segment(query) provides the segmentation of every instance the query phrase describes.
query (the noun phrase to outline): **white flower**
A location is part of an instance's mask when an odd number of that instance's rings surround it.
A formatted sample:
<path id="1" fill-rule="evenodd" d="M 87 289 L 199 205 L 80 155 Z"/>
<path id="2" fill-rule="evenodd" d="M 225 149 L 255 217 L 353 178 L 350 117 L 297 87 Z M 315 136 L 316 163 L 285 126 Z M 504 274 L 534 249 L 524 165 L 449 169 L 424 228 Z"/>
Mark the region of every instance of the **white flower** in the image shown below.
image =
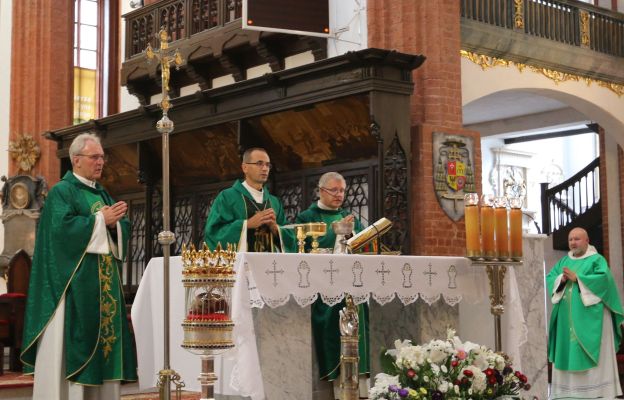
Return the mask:
<path id="1" fill-rule="evenodd" d="M 447 367 L 444 365 L 443 364 L 440 368 L 443 373 L 447 373 L 448 371 Z"/>
<path id="2" fill-rule="evenodd" d="M 407 368 L 412 368 L 416 369 L 418 365 L 424 364 L 425 360 L 425 353 L 421 346 L 414 346 L 410 345 L 408 346 L 403 346 L 397 350 L 397 354 L 395 355 L 397 362 L 397 364 L 402 365 Z"/>
<path id="3" fill-rule="evenodd" d="M 460 389 L 458 385 L 454 385 L 453 390 L 454 388 L 455 393 L 459 394 L 460 393 Z"/>
<path id="4" fill-rule="evenodd" d="M 390 385 L 399 385 L 399 377 L 382 373 L 375 375 L 375 384 L 369 391 L 369 397 L 372 399 L 383 399 L 386 394 Z"/>
<path id="5" fill-rule="evenodd" d="M 401 349 L 411 346 L 411 341 L 409 340 L 405 340 L 401 341 L 399 340 L 395 340 L 394 345 L 395 345 L 395 349 L 390 349 L 386 351 L 386 354 L 390 355 L 396 358 Z"/>
<path id="6" fill-rule="evenodd" d="M 447 339 L 450 340 L 454 338 L 456 334 L 456 330 L 451 328 L 448 328 L 447 331 Z"/>
<path id="7" fill-rule="evenodd" d="M 425 382 L 429 382 L 429 378 L 426 374 L 424 377 L 423 375 L 423 381 Z"/>
<path id="8" fill-rule="evenodd" d="M 505 365 L 505 361 L 504 357 L 498 355 L 495 357 L 495 361 L 494 364 L 496 369 L 500 371 L 501 371 L 504 369 Z"/>
<path id="9" fill-rule="evenodd" d="M 472 364 L 473 365 L 479 369 L 479 371 L 487 369 L 489 367 L 489 363 L 486 354 L 482 353 L 477 353 L 474 358 Z"/>
<path id="10" fill-rule="evenodd" d="M 448 391 L 450 384 L 448 381 L 442 381 L 438 386 L 438 390 L 443 393 L 445 393 Z"/>
<path id="11" fill-rule="evenodd" d="M 431 364 L 431 368 L 434 375 L 438 376 L 440 373 L 440 367 L 436 364 Z"/>

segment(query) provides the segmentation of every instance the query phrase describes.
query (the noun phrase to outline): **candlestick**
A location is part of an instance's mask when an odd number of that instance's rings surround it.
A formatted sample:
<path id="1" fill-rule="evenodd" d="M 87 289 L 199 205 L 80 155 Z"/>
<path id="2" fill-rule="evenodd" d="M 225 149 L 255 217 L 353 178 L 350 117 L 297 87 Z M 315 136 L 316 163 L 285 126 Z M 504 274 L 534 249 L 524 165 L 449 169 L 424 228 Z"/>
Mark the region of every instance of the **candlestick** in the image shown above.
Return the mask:
<path id="1" fill-rule="evenodd" d="M 479 197 L 477 193 L 469 193 L 464 196 L 465 216 L 466 244 L 466 249 L 467 257 L 474 258 L 479 257 L 481 252 L 480 250 L 479 227 L 479 211 L 478 209 Z"/>
<path id="2" fill-rule="evenodd" d="M 494 217 L 494 196 L 491 194 L 483 194 L 481 201 L 481 228 L 482 254 L 485 260 L 493 260 L 496 256 L 496 252 L 494 236 L 494 228 L 495 224 Z"/>
<path id="3" fill-rule="evenodd" d="M 508 218 L 507 213 L 507 197 L 496 197 L 494 204 L 495 228 L 496 250 L 496 255 L 499 260 L 505 260 L 509 258 Z"/>

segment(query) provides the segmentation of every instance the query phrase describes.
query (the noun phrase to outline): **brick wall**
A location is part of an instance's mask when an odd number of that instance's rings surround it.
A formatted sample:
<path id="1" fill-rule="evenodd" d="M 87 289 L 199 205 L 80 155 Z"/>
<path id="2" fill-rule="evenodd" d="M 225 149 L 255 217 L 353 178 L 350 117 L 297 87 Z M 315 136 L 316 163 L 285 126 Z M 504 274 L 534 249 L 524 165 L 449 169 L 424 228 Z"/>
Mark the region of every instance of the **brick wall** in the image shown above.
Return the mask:
<path id="1" fill-rule="evenodd" d="M 415 88 L 411 99 L 412 183 L 412 253 L 420 255 L 465 255 L 464 219 L 454 223 L 442 210 L 435 195 L 433 184 L 432 146 L 432 133 L 436 131 L 470 136 L 475 139 L 474 169 L 477 189 L 481 193 L 481 160 L 480 137 L 477 132 L 463 130 L 462 117 L 460 41 L 460 2 L 456 0 L 423 1 L 419 0 L 368 0 L 368 37 L 369 47 L 392 49 L 405 53 L 425 55 L 427 61 L 413 73 Z"/>
<path id="2" fill-rule="evenodd" d="M 444 126 L 454 129 L 460 129 L 462 124 L 461 79 L 461 62 L 459 54 L 461 42 L 460 31 L 460 3 L 456 0 L 418 1 L 410 0 L 394 0 L 390 2 L 383 0 L 368 0 L 368 37 L 369 47 L 392 49 L 406 53 L 423 55 L 427 58 L 423 66 L 414 71 L 415 90 L 412 98 L 411 111 L 412 125 L 429 124 Z"/>
<path id="3" fill-rule="evenodd" d="M 72 121 L 73 66 L 73 0 L 32 0 L 14 2 L 13 7 L 11 77 L 10 140 L 15 140 L 21 134 L 31 134 L 41 147 L 41 157 L 31 174 L 44 176 L 50 186 L 59 180 L 60 163 L 55 154 L 57 147 L 55 143 L 42 137 L 42 132 L 71 125 Z M 9 166 L 9 176 L 19 172 L 15 161 L 11 160 Z"/>

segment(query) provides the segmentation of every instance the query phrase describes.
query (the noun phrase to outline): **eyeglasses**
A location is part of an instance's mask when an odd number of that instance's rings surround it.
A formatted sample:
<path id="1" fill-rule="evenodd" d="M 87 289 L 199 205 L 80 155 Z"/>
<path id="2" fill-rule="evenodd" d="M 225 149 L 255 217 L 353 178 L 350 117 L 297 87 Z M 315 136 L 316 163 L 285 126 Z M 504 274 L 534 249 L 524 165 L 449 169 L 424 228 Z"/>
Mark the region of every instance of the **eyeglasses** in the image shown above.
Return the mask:
<path id="1" fill-rule="evenodd" d="M 341 188 L 331 188 L 331 189 L 323 187 L 320 187 L 320 189 L 334 196 L 338 195 L 339 194 L 345 194 L 345 189 Z"/>
<path id="2" fill-rule="evenodd" d="M 270 169 L 274 166 L 269 162 L 259 161 L 256 162 L 245 162 L 245 164 L 258 166 L 256 167 L 261 168 L 266 167 L 269 169 Z"/>
<path id="3" fill-rule="evenodd" d="M 96 162 L 97 161 L 101 160 L 105 162 L 109 161 L 108 160 L 108 156 L 103 154 L 95 154 L 91 155 L 81 154 L 76 154 L 76 156 L 80 156 L 88 158 L 92 161 Z"/>

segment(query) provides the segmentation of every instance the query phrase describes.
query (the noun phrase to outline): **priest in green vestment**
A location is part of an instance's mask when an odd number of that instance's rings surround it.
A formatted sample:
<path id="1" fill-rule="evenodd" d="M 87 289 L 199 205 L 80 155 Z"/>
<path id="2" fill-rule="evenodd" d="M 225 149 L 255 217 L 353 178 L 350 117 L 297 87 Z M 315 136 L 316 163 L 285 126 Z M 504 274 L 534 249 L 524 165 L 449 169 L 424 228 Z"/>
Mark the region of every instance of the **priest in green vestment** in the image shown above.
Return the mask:
<path id="1" fill-rule="evenodd" d="M 270 194 L 268 189 L 264 186 L 268 179 L 272 165 L 266 151 L 261 148 L 250 148 L 243 154 L 242 169 L 244 176 L 244 180 L 238 180 L 229 188 L 219 193 L 212 205 L 206 223 L 204 233 L 204 242 L 213 250 L 219 242 L 224 247 L 228 242 L 237 245 L 238 251 L 259 252 L 294 252 L 296 245 L 294 230 L 280 227 L 287 224 L 283 207 L 278 198 Z"/>
<path id="2" fill-rule="evenodd" d="M 624 319 L 619 293 L 607 262 L 589 243 L 587 232 L 581 228 L 573 228 L 569 234 L 568 241 L 570 252 L 559 260 L 547 276 L 547 288 L 553 304 L 549 327 L 548 357 L 553 364 L 551 391 L 552 399 L 583 398 L 614 398 L 622 393 L 620 386 L 615 354 L 621 342 L 621 325 Z"/>
<path id="3" fill-rule="evenodd" d="M 325 222 L 328 226 L 326 235 L 319 238 L 319 248 L 334 248 L 336 236 L 331 228 L 331 222 L 342 220 L 354 221 L 354 229 L 356 234 L 363 229 L 361 222 L 346 210 L 342 208 L 345 196 L 346 181 L 338 172 L 327 172 L 319 180 L 319 200 L 310 205 L 308 209 L 300 213 L 296 218 L 296 223 L 319 222 Z M 344 301 L 334 306 L 328 306 L 319 297 L 312 306 L 312 324 L 315 346 L 321 379 L 336 380 L 340 371 L 340 349 L 339 312 L 345 305 Z M 369 329 L 368 308 L 367 304 L 359 304 L 358 308 L 359 322 L 359 374 L 366 374 L 370 373 L 369 348 Z M 309 237 L 306 246 L 308 250 L 310 249 Z"/>
<path id="4" fill-rule="evenodd" d="M 76 136 L 69 149 L 72 168 L 49 192 L 41 216 L 38 228 L 25 315 L 22 360 L 26 372 L 35 374 L 33 399 L 99 398 L 104 399 L 120 398 L 120 381 L 137 381 L 136 358 L 133 343 L 134 339 L 129 330 L 121 281 L 119 272 L 126 248 L 129 230 L 129 221 L 125 216 L 127 209 L 126 202 L 114 202 L 110 195 L 95 181 L 101 177 L 105 157 L 99 138 L 91 133 Z"/>

